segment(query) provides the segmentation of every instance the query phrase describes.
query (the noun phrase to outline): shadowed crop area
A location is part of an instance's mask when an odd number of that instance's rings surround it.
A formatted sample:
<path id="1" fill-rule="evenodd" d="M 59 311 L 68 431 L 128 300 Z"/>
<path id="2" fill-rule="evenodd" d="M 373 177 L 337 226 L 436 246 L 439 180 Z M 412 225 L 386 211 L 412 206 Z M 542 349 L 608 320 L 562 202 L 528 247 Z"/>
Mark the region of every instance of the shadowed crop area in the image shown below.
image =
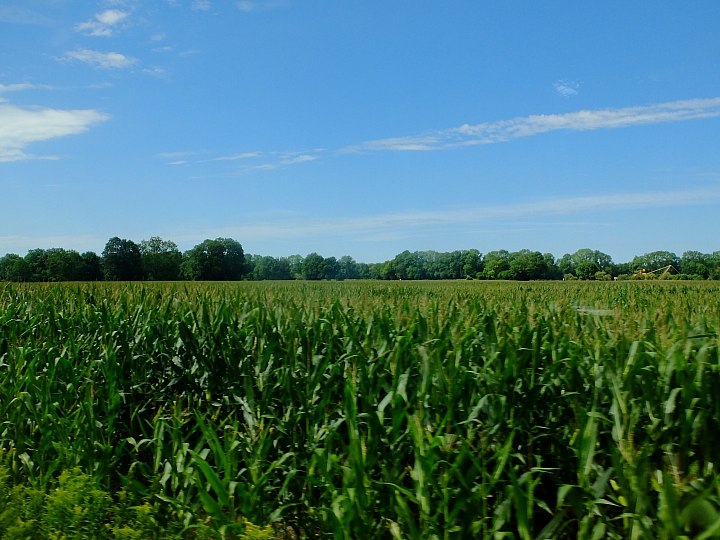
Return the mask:
<path id="1" fill-rule="evenodd" d="M 3 284 L 0 293 L 0 538 L 282 538 L 394 539 L 693 538 L 720 538 L 720 375 L 719 370 L 720 286 L 713 282 L 524 282 L 303 282 L 139 284 Z"/>

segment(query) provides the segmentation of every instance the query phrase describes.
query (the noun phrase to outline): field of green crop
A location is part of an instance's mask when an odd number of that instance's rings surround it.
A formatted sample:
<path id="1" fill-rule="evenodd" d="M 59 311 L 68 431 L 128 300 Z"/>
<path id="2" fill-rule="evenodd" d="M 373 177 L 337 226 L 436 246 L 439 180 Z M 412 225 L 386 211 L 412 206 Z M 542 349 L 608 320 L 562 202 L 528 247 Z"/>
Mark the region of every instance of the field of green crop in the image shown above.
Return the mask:
<path id="1" fill-rule="evenodd" d="M 720 368 L 719 364 L 720 286 L 711 282 L 509 283 L 467 282 L 399 282 L 180 284 L 0 285 L 0 538 L 264 538 L 273 531 L 277 538 L 399 539 L 692 538 L 720 538 Z"/>

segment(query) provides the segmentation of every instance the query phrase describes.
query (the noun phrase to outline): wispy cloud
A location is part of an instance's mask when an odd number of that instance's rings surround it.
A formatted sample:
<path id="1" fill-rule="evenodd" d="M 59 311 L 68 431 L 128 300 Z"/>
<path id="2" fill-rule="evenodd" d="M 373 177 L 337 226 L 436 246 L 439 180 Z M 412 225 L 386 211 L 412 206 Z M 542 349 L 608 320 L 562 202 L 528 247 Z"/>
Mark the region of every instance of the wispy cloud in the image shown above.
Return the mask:
<path id="1" fill-rule="evenodd" d="M 57 236 L 33 237 L 16 235 L 14 236 L 0 236 L 0 253 L 4 253 L 12 251 L 21 253 L 26 249 L 40 247 L 46 249 L 59 246 L 63 246 L 67 249 L 75 249 L 79 251 L 90 250 L 99 250 L 107 240 L 108 235 Z"/>
<path id="2" fill-rule="evenodd" d="M 48 85 L 40 85 L 28 83 L 17 83 L 6 85 L 0 84 L 0 93 L 7 92 L 21 91 L 31 89 L 46 89 L 51 90 L 55 88 L 55 87 Z"/>
<path id="3" fill-rule="evenodd" d="M 165 158 L 172 158 L 184 156 L 194 154 L 194 152 L 190 151 L 178 151 L 176 152 L 170 152 L 162 153 L 158 154 L 158 157 Z"/>
<path id="4" fill-rule="evenodd" d="M 0 6 L 0 21 L 13 24 L 23 24 L 45 26 L 53 26 L 54 22 L 52 19 L 33 11 L 17 7 L 4 6 Z"/>
<path id="5" fill-rule="evenodd" d="M 34 156 L 23 151 L 25 147 L 34 142 L 47 140 L 68 135 L 83 133 L 91 126 L 109 119 L 109 116 L 96 110 L 61 110 L 42 108 L 22 108 L 5 104 L 0 104 L 0 162 L 16 161 L 27 159 L 57 159 L 53 156 Z"/>
<path id="6" fill-rule="evenodd" d="M 192 9 L 195 10 L 207 11 L 207 10 L 211 9 L 212 6 L 210 1 L 208 0 L 193 0 L 192 5 Z"/>
<path id="7" fill-rule="evenodd" d="M 137 59 L 114 52 L 106 53 L 85 49 L 80 49 L 76 51 L 66 52 L 64 57 L 60 60 L 75 60 L 86 63 L 93 66 L 106 69 L 113 68 L 126 68 L 136 63 Z"/>
<path id="8" fill-rule="evenodd" d="M 241 0 L 243 1 L 236 2 L 236 6 L 242 11 L 248 13 L 256 11 L 261 11 L 278 8 L 282 6 L 285 2 L 277 1 L 259 1 Z"/>
<path id="9" fill-rule="evenodd" d="M 164 76 L 166 74 L 166 70 L 165 70 L 161 68 L 154 68 L 150 69 L 143 69 L 142 72 L 147 74 L 150 75 L 160 77 L 160 76 Z"/>
<path id="10" fill-rule="evenodd" d="M 80 23 L 75 27 L 76 31 L 85 33 L 87 35 L 108 37 L 113 34 L 113 27 L 128 17 L 129 13 L 114 9 L 110 9 L 100 13 L 95 14 L 95 20 L 91 20 L 83 23 Z"/>
<path id="11" fill-rule="evenodd" d="M 262 156 L 262 152 L 256 151 L 255 152 L 251 152 L 231 155 L 227 156 L 223 156 L 211 159 L 210 161 L 231 161 L 250 158 Z"/>
<path id="12" fill-rule="evenodd" d="M 505 142 L 516 138 L 527 137 L 558 130 L 587 131 L 601 129 L 610 129 L 640 125 L 681 121 L 685 120 L 720 116 L 720 98 L 693 99 L 643 106 L 614 109 L 586 110 L 563 114 L 535 115 L 473 125 L 466 124 L 460 127 L 424 133 L 420 135 L 374 140 L 343 148 L 340 153 L 372 151 L 424 151 L 446 149 L 461 146 Z"/>
<path id="13" fill-rule="evenodd" d="M 479 207 L 461 210 L 405 212 L 361 217 L 318 220 L 305 220 L 299 219 L 257 222 L 227 229 L 222 232 L 239 235 L 249 241 L 273 239 L 277 238 L 326 236 L 362 238 L 402 235 L 410 236 L 433 230 L 441 230 L 452 227 L 569 215 L 582 215 L 663 207 L 677 207 L 720 203 L 720 188 L 679 191 L 662 191 L 638 193 L 621 193 L 592 196 L 548 199 L 527 203 Z"/>
<path id="14" fill-rule="evenodd" d="M 169 162 L 168 165 L 182 165 L 188 163 L 186 160 L 181 160 L 177 161 Z"/>
<path id="15" fill-rule="evenodd" d="M 281 160 L 280 164 L 293 164 L 306 162 L 316 160 L 320 156 L 315 156 L 306 154 L 295 157 L 288 158 Z"/>
<path id="16" fill-rule="evenodd" d="M 562 80 L 554 82 L 553 86 L 557 94 L 564 98 L 568 98 L 577 95 L 579 86 L 578 84 L 572 81 Z"/>

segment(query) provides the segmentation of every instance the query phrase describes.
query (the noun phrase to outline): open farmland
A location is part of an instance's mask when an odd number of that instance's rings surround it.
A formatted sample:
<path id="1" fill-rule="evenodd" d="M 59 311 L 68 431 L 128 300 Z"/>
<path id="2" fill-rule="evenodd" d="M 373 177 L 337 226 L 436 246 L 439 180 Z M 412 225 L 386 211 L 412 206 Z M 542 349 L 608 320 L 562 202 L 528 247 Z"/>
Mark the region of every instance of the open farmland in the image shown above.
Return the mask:
<path id="1" fill-rule="evenodd" d="M 708 538 L 720 533 L 720 478 L 720 373 L 719 369 L 720 285 L 712 282 L 516 283 L 463 282 L 416 282 L 0 285 L 0 444 L 3 464 L 0 481 L 0 538 L 48 538 L 51 526 L 80 531 L 108 523 L 94 538 L 236 538 L 249 522 L 272 526 L 280 538 L 438 539 L 491 538 L 676 538 L 679 534 Z M 55 509 L 60 491 L 90 512 L 61 512 L 45 525 L 40 507 Z"/>

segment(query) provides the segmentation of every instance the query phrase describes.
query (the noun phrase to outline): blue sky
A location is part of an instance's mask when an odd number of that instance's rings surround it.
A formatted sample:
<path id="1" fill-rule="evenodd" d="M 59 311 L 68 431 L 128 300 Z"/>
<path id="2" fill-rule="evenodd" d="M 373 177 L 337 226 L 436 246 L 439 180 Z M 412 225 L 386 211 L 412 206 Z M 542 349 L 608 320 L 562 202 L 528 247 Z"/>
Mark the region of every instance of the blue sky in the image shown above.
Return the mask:
<path id="1" fill-rule="evenodd" d="M 382 2 L 165 0 L 0 0 L 0 254 L 51 246 L 100 251 L 111 235 L 140 240 L 158 235 L 186 249 L 204 239 L 227 235 L 240 241 L 248 253 L 349 255 L 366 262 L 385 260 L 404 250 L 531 249 L 560 255 L 585 247 L 603 250 L 619 262 L 652 250 L 720 251 L 720 2 L 633 2 L 572 3 L 386 1 Z"/>

